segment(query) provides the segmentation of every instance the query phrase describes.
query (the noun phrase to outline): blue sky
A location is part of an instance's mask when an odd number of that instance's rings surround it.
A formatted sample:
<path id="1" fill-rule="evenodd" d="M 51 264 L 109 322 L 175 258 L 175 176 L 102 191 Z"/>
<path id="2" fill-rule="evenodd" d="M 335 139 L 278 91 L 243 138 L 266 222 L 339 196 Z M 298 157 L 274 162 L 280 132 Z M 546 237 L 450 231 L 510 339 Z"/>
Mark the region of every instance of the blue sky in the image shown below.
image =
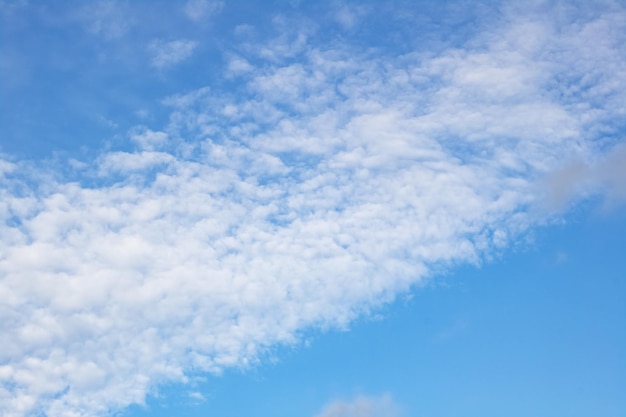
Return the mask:
<path id="1" fill-rule="evenodd" d="M 0 125 L 0 410 L 6 416 L 289 416 L 294 417 L 623 416 L 626 381 L 626 169 L 626 47 L 626 9 L 622 2 L 252 2 L 189 1 L 185 2 L 80 1 L 0 1 Z"/>

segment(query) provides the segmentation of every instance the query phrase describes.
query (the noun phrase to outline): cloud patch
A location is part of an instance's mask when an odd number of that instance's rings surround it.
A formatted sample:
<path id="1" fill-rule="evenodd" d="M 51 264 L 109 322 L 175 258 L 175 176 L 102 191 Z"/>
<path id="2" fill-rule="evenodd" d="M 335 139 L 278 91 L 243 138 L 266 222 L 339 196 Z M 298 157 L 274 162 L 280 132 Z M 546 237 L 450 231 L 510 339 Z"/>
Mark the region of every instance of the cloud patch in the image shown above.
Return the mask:
<path id="1" fill-rule="evenodd" d="M 78 20 L 84 23 L 88 31 L 93 34 L 100 36 L 107 40 L 114 40 L 124 37 L 135 23 L 127 3 L 113 0 L 99 0 L 85 5 L 78 10 L 75 15 Z"/>
<path id="2" fill-rule="evenodd" d="M 399 409 L 393 402 L 389 395 L 384 395 L 380 397 L 357 396 L 353 401 L 344 401 L 338 400 L 326 405 L 322 411 L 314 417 L 395 417 L 399 415 Z"/>
<path id="3" fill-rule="evenodd" d="M 167 69 L 186 60 L 191 57 L 198 44 L 197 42 L 189 40 L 176 40 L 170 41 L 154 40 L 149 44 L 148 48 L 152 56 L 151 61 L 151 65 L 158 69 Z"/>
<path id="4" fill-rule="evenodd" d="M 207 19 L 220 12 L 224 5 L 223 1 L 207 0 L 189 0 L 185 5 L 183 9 L 186 16 L 191 20 L 197 22 L 201 22 Z"/>
<path id="5" fill-rule="evenodd" d="M 582 198 L 598 195 L 602 198 L 605 209 L 612 209 L 623 205 L 626 201 L 626 152 L 626 145 L 619 144 L 589 163 L 579 159 L 568 162 L 563 166 L 551 173 L 544 184 L 547 197 L 547 206 L 552 209 L 560 210 Z"/>

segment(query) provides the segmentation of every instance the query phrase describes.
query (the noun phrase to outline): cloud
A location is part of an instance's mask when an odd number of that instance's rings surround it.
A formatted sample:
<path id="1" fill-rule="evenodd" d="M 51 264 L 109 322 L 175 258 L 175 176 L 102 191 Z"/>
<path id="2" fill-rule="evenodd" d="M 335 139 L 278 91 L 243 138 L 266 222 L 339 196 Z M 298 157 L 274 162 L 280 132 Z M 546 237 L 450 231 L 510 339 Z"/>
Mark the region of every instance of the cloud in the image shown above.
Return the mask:
<path id="1" fill-rule="evenodd" d="M 167 143 L 168 137 L 166 133 L 157 131 L 156 132 L 144 127 L 139 127 L 134 130 L 130 136 L 131 140 L 139 145 L 140 148 L 146 150 L 154 150 L 164 146 Z"/>
<path id="2" fill-rule="evenodd" d="M 307 329 L 341 327 L 424 281 L 435 267 L 480 262 L 547 218 L 537 207 L 544 203 L 536 185 L 563 166 L 563 161 L 580 159 L 587 165 L 607 154 L 606 164 L 589 170 L 618 196 L 623 175 L 623 147 L 614 133 L 623 121 L 624 72 L 624 10 L 576 14 L 569 10 L 560 13 L 576 25 L 550 18 L 550 13 L 515 13 L 474 38 L 462 49 L 456 46 L 431 55 L 412 53 L 386 58 L 345 45 L 316 44 L 312 33 L 302 37 L 292 33 L 258 44 L 254 68 L 240 75 L 236 88 L 214 85 L 172 96 L 163 101 L 170 117 L 162 128 L 135 127 L 128 134 L 137 151 L 106 150 L 82 167 L 80 177 L 64 177 L 56 167 L 2 158 L 0 197 L 0 408 L 9 416 L 43 413 L 50 417 L 103 415 L 143 400 L 165 382 L 187 382 L 194 372 L 220 372 L 226 367 L 249 367 L 274 345 L 296 343 Z M 174 40 L 154 46 L 155 66 L 163 68 L 184 60 L 196 45 Z M 360 403 L 371 416 L 380 400 L 361 399 L 329 406 L 323 415 L 358 415 Z"/>
<path id="3" fill-rule="evenodd" d="M 154 40 L 149 45 L 149 50 L 152 55 L 151 64 L 158 69 L 165 69 L 173 66 L 191 57 L 198 44 L 197 42 L 189 40 L 178 40 L 168 41 Z"/>
<path id="4" fill-rule="evenodd" d="M 95 35 L 99 35 L 108 40 L 112 40 L 121 38 L 128 32 L 135 22 L 126 3 L 112 0 L 100 0 L 102 1 L 91 2 L 78 10 L 76 16 L 80 21 L 84 22 L 89 32 Z"/>
<path id="5" fill-rule="evenodd" d="M 186 16 L 191 20 L 196 22 L 200 22 L 220 12 L 223 7 L 224 3 L 222 1 L 202 0 L 189 0 L 185 5 L 183 10 Z"/>
<path id="6" fill-rule="evenodd" d="M 615 146 L 605 153 L 598 156 L 595 161 L 586 162 L 580 159 L 568 161 L 561 167 L 550 173 L 544 184 L 547 197 L 547 207 L 554 210 L 561 210 L 565 207 L 583 198 L 598 195 L 604 200 L 605 209 L 615 208 L 626 202 L 626 147 L 623 143 Z"/>
<path id="7" fill-rule="evenodd" d="M 621 204 L 626 201 L 626 147 L 623 143 L 613 147 L 599 168 L 597 168 L 597 176 L 602 188 L 606 189 L 606 193 L 609 200 L 609 204 Z"/>
<path id="8" fill-rule="evenodd" d="M 335 11 L 332 13 L 334 19 L 345 29 L 349 30 L 354 28 L 364 16 L 370 12 L 366 7 L 347 4 L 342 4 L 337 6 Z"/>
<path id="9" fill-rule="evenodd" d="M 360 396 L 349 402 L 343 401 L 334 401 L 324 407 L 323 411 L 314 417 L 392 417 L 400 415 L 398 408 L 394 403 L 389 395 L 385 395 L 380 397 L 372 397 Z"/>
<path id="10" fill-rule="evenodd" d="M 28 0 L 16 0 L 18 1 L 0 0 L 0 14 L 4 17 L 13 15 L 17 11 L 22 8 L 26 7 L 28 4 Z"/>
<path id="11" fill-rule="evenodd" d="M 189 399 L 190 399 L 195 403 L 202 403 L 206 401 L 207 400 L 205 396 L 201 393 L 196 391 L 193 391 L 188 393 Z"/>
<path id="12" fill-rule="evenodd" d="M 251 72 L 254 68 L 246 59 L 239 57 L 231 57 L 231 58 L 228 62 L 227 70 L 230 77 L 235 76 Z"/>

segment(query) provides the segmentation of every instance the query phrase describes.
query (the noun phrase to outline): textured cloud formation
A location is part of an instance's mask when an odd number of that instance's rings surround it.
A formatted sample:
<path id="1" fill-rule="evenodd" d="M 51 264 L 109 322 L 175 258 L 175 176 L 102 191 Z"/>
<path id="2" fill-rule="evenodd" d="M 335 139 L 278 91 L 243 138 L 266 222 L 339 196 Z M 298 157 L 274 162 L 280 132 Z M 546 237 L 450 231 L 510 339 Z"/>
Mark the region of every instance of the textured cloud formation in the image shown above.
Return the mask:
<path id="1" fill-rule="evenodd" d="M 87 168 L 62 176 L 7 157 L 0 164 L 0 407 L 8 417 L 43 411 L 50 417 L 99 415 L 140 402 L 162 382 L 186 381 L 190 372 L 217 372 L 228 366 L 245 366 L 274 344 L 295 342 L 305 329 L 344 326 L 359 314 L 388 301 L 426 277 L 431 266 L 476 261 L 508 244 L 527 228 L 545 221 L 537 183 L 574 160 L 589 164 L 614 148 L 611 133 L 623 119 L 626 87 L 624 10 L 614 9 L 580 18 L 573 24 L 515 10 L 500 25 L 469 40 L 465 48 L 451 48 L 432 55 L 413 53 L 385 60 L 369 51 L 357 51 L 341 46 L 318 48 L 300 33 L 287 34 L 262 47 L 249 48 L 246 70 L 225 74 L 240 81 L 233 90 L 199 89 L 164 100 L 170 111 L 169 123 L 163 128 L 136 127 L 128 135 L 136 151 L 106 151 Z M 360 413 L 358 402 L 332 405 L 322 416 L 374 416 L 373 411 Z M 155 66 L 165 66 L 180 61 L 180 48 L 162 44 Z M 619 162 L 601 175 L 622 175 Z"/>

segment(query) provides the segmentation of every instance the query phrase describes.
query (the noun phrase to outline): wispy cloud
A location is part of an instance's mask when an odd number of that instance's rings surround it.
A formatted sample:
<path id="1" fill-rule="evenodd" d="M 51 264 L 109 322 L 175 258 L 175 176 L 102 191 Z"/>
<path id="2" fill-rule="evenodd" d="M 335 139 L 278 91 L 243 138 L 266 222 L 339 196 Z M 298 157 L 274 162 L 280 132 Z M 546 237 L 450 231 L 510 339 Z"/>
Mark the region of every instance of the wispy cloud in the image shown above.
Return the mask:
<path id="1" fill-rule="evenodd" d="M 614 162 L 602 178 L 621 178 L 623 155 L 608 132 L 622 122 L 625 89 L 624 11 L 619 8 L 588 16 L 567 8 L 570 25 L 538 13 L 514 13 L 468 41 L 466 48 L 451 47 L 434 55 L 411 53 L 383 60 L 368 50 L 316 44 L 309 33 L 294 31 L 247 49 L 255 63 L 241 72 L 237 88 L 204 87 L 169 97 L 163 102 L 170 112 L 162 128 L 135 127 L 128 134 L 137 151 L 106 151 L 90 162 L 78 179 L 8 158 L 0 164 L 0 347 L 0 406 L 11 417 L 40 411 L 50 416 L 97 415 L 143 401 L 161 382 L 186 380 L 188 370 L 218 372 L 229 366 L 244 367 L 258 360 L 268 346 L 296 342 L 303 331 L 312 327 L 337 327 L 406 291 L 429 275 L 432 266 L 481 261 L 484 256 L 502 248 L 532 226 L 546 221 L 537 187 L 566 161 L 582 160 L 585 165 L 604 157 Z M 196 45 L 193 41 L 154 42 L 154 67 L 166 68 L 190 57 Z M 321 416 L 378 416 L 389 399 L 331 403 Z"/>
<path id="2" fill-rule="evenodd" d="M 165 69 L 173 66 L 191 57 L 198 44 L 197 42 L 189 40 L 177 40 L 169 41 L 155 40 L 150 43 L 149 50 L 152 55 L 151 64 L 158 69 Z"/>
<path id="3" fill-rule="evenodd" d="M 607 153 L 594 161 L 586 162 L 580 160 L 568 161 L 565 165 L 551 173 L 545 180 L 546 203 L 549 208 L 560 210 L 582 198 L 599 195 L 604 199 L 604 209 L 610 209 L 622 205 L 626 200 L 626 145 L 618 144 Z"/>
<path id="4" fill-rule="evenodd" d="M 0 0 L 0 15 L 7 16 L 11 16 L 15 12 L 24 7 L 28 5 L 28 0 L 16 0 L 18 1 Z"/>
<path id="5" fill-rule="evenodd" d="M 186 16 L 193 21 L 198 22 L 202 22 L 221 11 L 224 5 L 223 1 L 209 0 L 189 0 L 185 5 L 183 9 Z"/>
<path id="6" fill-rule="evenodd" d="M 340 400 L 332 402 L 324 407 L 323 411 L 314 417 L 394 417 L 399 415 L 399 408 L 393 402 L 389 395 L 385 395 L 380 397 L 357 396 L 353 401 L 342 401 Z"/>
<path id="7" fill-rule="evenodd" d="M 346 29 L 352 29 L 357 26 L 360 20 L 363 16 L 369 12 L 368 8 L 366 6 L 346 3 L 337 6 L 335 10 L 332 12 L 332 16 L 340 25 Z"/>
<path id="8" fill-rule="evenodd" d="M 84 5 L 77 11 L 75 16 L 86 25 L 87 30 L 108 40 L 118 39 L 125 35 L 134 24 L 134 20 L 132 14 L 128 13 L 128 5 L 124 2 L 112 0 L 100 0 L 98 1 L 89 3 Z"/>

